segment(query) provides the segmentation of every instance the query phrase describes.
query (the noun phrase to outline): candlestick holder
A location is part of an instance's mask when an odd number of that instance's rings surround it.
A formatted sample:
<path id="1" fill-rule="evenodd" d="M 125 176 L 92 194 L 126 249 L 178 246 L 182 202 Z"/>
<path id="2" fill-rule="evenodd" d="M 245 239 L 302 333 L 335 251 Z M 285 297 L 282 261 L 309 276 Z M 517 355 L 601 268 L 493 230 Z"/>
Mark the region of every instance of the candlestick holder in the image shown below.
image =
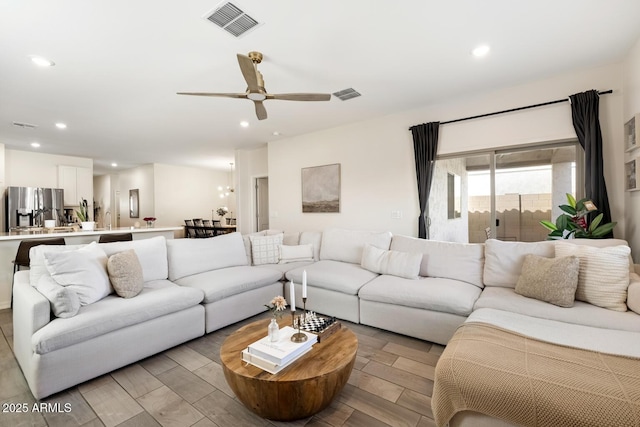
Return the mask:
<path id="1" fill-rule="evenodd" d="M 301 330 L 301 325 L 302 323 L 300 319 L 296 319 L 298 320 L 297 324 L 298 332 L 293 334 L 291 337 L 291 341 L 294 342 L 299 343 L 304 342 L 308 339 L 306 335 L 307 334 L 302 333 Z M 293 325 L 295 328 L 295 319 L 296 321 L 295 311 L 292 311 L 292 315 Z"/>

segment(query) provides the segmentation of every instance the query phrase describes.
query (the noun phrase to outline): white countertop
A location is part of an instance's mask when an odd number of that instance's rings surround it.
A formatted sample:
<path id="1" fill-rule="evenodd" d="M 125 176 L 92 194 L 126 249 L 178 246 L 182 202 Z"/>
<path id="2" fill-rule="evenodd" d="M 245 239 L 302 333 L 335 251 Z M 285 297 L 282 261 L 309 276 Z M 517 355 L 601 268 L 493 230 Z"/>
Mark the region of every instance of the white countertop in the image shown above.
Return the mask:
<path id="1" fill-rule="evenodd" d="M 132 227 L 123 227 L 110 229 L 97 229 L 90 231 L 75 231 L 57 230 L 45 229 L 12 231 L 0 233 L 0 241 L 21 240 L 54 237 L 62 237 L 85 236 L 108 234 L 115 234 L 128 232 L 135 233 L 160 232 L 184 230 L 183 226 L 176 226 L 174 227 L 150 227 L 152 228 L 142 227 L 138 228 Z"/>

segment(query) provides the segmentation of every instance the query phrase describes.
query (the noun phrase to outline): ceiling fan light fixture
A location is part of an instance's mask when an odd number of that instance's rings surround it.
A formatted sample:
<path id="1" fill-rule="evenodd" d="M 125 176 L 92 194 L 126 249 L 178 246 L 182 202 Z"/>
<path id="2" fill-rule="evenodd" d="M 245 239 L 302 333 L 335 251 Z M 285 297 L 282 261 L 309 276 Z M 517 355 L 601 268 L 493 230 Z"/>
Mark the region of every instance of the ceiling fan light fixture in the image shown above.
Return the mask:
<path id="1" fill-rule="evenodd" d="M 252 93 L 247 94 L 247 98 L 248 98 L 253 101 L 262 101 L 266 99 L 266 95 L 262 93 L 254 92 Z"/>

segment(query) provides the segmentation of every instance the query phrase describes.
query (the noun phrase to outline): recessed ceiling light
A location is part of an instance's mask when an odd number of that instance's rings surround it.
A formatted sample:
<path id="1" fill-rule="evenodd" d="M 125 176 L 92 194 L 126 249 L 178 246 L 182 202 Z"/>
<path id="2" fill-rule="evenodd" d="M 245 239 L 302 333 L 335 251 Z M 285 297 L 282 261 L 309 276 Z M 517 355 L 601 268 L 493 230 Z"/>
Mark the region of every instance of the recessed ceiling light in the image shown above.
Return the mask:
<path id="1" fill-rule="evenodd" d="M 52 61 L 46 58 L 38 56 L 32 55 L 31 54 L 30 58 L 33 63 L 39 66 L 44 67 L 50 67 L 55 65 L 56 64 Z"/>
<path id="2" fill-rule="evenodd" d="M 249 123 L 246 121 L 241 121 L 240 124 L 240 126 L 245 128 L 249 126 Z"/>
<path id="3" fill-rule="evenodd" d="M 276 131 L 275 131 L 271 134 L 274 136 L 279 136 L 280 134 L 280 132 Z"/>
<path id="4" fill-rule="evenodd" d="M 54 125 L 59 129 L 66 129 L 67 127 L 68 126 L 64 123 L 59 122 Z"/>
<path id="5" fill-rule="evenodd" d="M 30 145 L 34 148 L 38 148 L 40 147 L 40 143 L 36 142 L 32 142 Z"/>
<path id="6" fill-rule="evenodd" d="M 115 163 L 111 163 L 111 166 L 115 168 L 116 166 L 117 168 L 118 164 L 114 162 Z"/>
<path id="7" fill-rule="evenodd" d="M 488 54 L 491 48 L 487 45 L 481 45 L 472 50 L 472 54 L 476 57 L 482 57 Z"/>

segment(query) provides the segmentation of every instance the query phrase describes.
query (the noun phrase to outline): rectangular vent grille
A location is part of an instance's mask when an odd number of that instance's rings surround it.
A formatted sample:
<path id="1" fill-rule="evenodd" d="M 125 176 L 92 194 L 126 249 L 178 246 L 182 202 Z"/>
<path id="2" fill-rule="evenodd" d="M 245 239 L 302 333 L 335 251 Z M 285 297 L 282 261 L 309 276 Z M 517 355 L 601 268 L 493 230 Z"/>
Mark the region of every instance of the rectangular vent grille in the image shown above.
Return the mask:
<path id="1" fill-rule="evenodd" d="M 222 28 L 234 36 L 239 37 L 254 27 L 258 26 L 259 22 L 247 14 L 237 6 L 229 2 L 225 2 L 216 7 L 213 11 L 206 14 L 205 18 L 211 22 Z"/>
<path id="2" fill-rule="evenodd" d="M 361 96 L 361 94 L 354 89 L 353 88 L 349 88 L 334 93 L 332 94 L 341 100 L 344 101 L 357 97 Z"/>
<path id="3" fill-rule="evenodd" d="M 21 122 L 12 122 L 13 125 L 17 127 L 20 127 L 26 129 L 36 129 L 37 127 L 37 125 L 30 124 Z"/>

